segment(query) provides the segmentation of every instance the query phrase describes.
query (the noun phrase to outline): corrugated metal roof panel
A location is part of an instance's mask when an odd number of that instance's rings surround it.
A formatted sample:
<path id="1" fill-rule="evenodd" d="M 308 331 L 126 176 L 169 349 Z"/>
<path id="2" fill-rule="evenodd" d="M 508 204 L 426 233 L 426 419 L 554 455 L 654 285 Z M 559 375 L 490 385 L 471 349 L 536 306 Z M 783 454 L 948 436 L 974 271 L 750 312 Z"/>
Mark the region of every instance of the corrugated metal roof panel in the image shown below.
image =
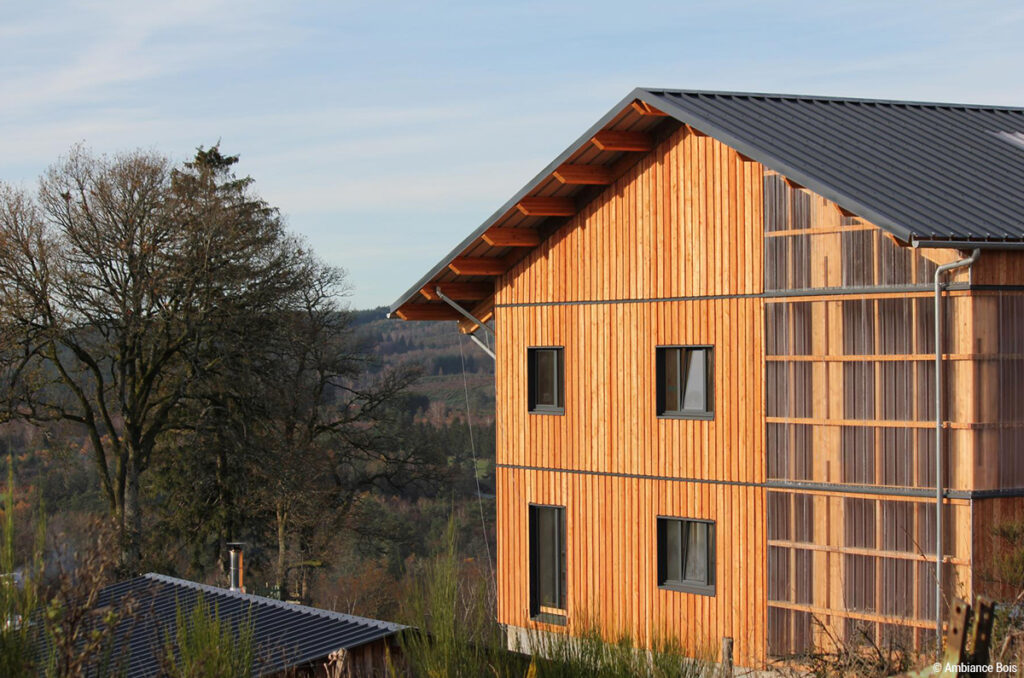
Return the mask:
<path id="1" fill-rule="evenodd" d="M 211 609 L 216 609 L 218 618 L 235 628 L 251 619 L 256 654 L 255 675 L 266 675 L 323 658 L 339 649 L 352 649 L 373 641 L 390 636 L 406 628 L 402 625 L 324 610 L 236 592 L 157 574 L 148 574 L 108 586 L 98 596 L 96 607 L 114 605 L 130 596 L 136 601 L 137 613 L 133 619 L 118 626 L 113 642 L 115 654 L 127 656 L 126 676 L 130 678 L 146 678 L 159 675 L 162 650 L 175 633 L 176 615 L 179 608 L 187 615 L 194 608 L 200 594 Z"/>
<path id="2" fill-rule="evenodd" d="M 641 98 L 697 128 L 738 148 L 741 152 L 908 240 L 1019 241 L 1024 237 L 1024 148 L 1009 139 L 1024 133 L 1024 109 L 965 105 L 687 91 L 641 90 Z"/>

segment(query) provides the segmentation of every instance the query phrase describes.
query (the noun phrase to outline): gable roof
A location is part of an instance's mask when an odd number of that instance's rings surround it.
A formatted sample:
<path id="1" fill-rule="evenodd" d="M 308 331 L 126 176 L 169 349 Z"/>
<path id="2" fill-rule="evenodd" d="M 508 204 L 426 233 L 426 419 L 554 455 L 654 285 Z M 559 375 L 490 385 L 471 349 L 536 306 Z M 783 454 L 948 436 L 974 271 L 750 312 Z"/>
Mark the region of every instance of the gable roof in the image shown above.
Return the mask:
<path id="1" fill-rule="evenodd" d="M 137 602 L 137 614 L 134 620 L 123 622 L 114 633 L 114 656 L 127 654 L 127 678 L 140 678 L 160 675 L 160 654 L 168 636 L 173 637 L 176 626 L 176 615 L 179 605 L 186 615 L 193 609 L 200 593 L 211 610 L 216 609 L 218 618 L 236 628 L 251 617 L 256 658 L 255 676 L 268 675 L 324 658 L 338 649 L 351 649 L 394 634 L 406 628 L 402 625 L 303 606 L 200 584 L 163 575 L 151 573 L 105 587 L 97 599 L 96 608 L 114 605 L 130 596 Z"/>
<path id="2" fill-rule="evenodd" d="M 635 89 L 456 247 L 392 305 L 389 311 L 407 319 L 459 319 L 458 315 L 430 293 L 437 284 L 475 282 L 476 288 L 465 287 L 465 299 L 482 306 L 481 282 L 494 280 L 492 270 L 513 265 L 525 253 L 523 246 L 503 247 L 486 239 L 490 229 L 523 229 L 537 234 L 528 242 L 536 243 L 563 222 L 567 213 L 550 214 L 523 209 L 525 198 L 561 198 L 578 207 L 595 195 L 600 181 L 581 182 L 558 175 L 561 168 L 583 165 L 608 168 L 607 175 L 616 176 L 624 164 L 634 164 L 645 145 L 599 144 L 600 134 L 616 133 L 656 139 L 665 136 L 666 128 L 686 125 L 712 137 L 915 246 L 961 248 L 1014 248 L 1024 246 L 1024 108 L 787 95 L 650 89 Z M 494 266 L 486 267 L 486 259 L 496 259 Z"/>

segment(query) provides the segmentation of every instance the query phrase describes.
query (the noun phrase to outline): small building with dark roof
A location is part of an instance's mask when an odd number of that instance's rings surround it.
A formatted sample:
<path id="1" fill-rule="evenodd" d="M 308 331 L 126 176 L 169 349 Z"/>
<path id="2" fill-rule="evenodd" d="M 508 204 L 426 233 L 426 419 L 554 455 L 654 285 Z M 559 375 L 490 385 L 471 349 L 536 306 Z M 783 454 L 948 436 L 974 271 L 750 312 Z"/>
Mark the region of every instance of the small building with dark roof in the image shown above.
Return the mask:
<path id="1" fill-rule="evenodd" d="M 179 610 L 188 618 L 200 597 L 221 622 L 236 631 L 245 624 L 252 624 L 255 676 L 342 676 L 349 678 L 387 675 L 385 656 L 396 652 L 396 635 L 407 627 L 397 624 L 314 608 L 196 583 L 168 576 L 151 573 L 108 586 L 100 592 L 94 608 L 120 608 L 131 599 L 135 612 L 117 627 L 112 638 L 114 657 L 120 656 L 125 678 L 147 678 L 161 675 L 161 662 L 168 640 L 175 638 L 176 620 Z"/>

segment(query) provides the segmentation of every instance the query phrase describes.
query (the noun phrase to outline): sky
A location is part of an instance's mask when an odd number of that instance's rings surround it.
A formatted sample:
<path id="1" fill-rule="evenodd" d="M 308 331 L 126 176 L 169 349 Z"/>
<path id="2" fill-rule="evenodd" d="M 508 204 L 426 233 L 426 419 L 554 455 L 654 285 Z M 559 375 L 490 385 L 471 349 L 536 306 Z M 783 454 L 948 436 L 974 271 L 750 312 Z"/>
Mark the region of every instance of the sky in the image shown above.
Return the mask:
<path id="1" fill-rule="evenodd" d="M 532 2 L 403 2 L 178 0 L 168 3 L 111 0 L 0 2 L 0 181 L 33 189 L 40 174 L 77 143 L 101 154 L 140 148 L 158 151 L 179 162 L 192 156 L 197 147 L 220 143 L 223 152 L 240 155 L 239 172 L 254 177 L 256 190 L 284 214 L 291 229 L 305 237 L 321 258 L 348 271 L 353 309 L 390 304 L 634 87 L 794 93 L 1024 106 L 1024 6 L 1017 2 L 818 1 Z"/>

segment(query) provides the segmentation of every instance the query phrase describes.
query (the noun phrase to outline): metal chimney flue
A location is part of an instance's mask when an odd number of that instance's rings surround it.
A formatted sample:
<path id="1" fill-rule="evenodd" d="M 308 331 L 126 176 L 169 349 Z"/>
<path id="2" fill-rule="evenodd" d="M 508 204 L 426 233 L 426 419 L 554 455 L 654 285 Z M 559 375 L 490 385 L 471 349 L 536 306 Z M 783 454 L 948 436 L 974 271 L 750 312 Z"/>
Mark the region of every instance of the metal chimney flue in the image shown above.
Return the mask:
<path id="1" fill-rule="evenodd" d="M 244 575 L 243 552 L 244 543 L 238 542 L 227 543 L 230 555 L 230 591 L 245 593 L 244 582 Z"/>

